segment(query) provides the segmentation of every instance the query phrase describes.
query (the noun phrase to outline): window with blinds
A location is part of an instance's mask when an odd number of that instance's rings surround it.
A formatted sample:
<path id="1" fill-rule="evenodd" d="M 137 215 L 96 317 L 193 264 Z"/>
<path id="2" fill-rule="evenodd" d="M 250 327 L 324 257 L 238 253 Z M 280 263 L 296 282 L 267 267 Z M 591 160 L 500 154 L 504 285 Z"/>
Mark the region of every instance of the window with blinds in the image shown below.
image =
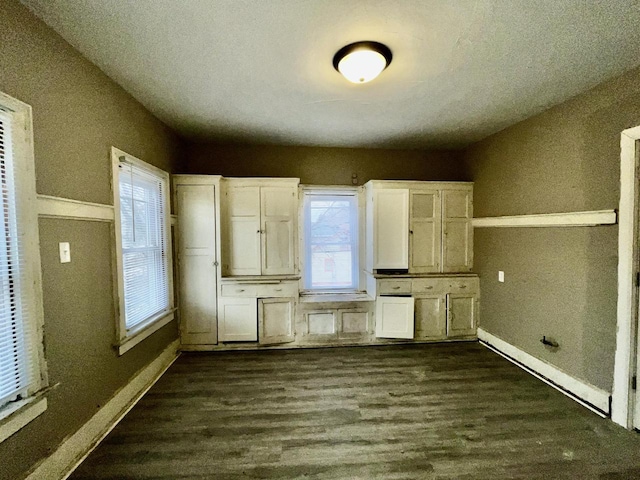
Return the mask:
<path id="1" fill-rule="evenodd" d="M 166 210 L 167 180 L 153 171 L 133 163 L 125 157 L 121 157 L 119 165 L 119 178 L 120 230 L 122 257 L 122 279 L 124 286 L 124 322 L 127 331 L 135 330 L 170 309 L 169 280 L 167 241 L 167 222 L 168 214 Z"/>
<path id="2" fill-rule="evenodd" d="M 356 190 L 332 191 L 310 189 L 304 192 L 304 281 L 305 289 L 334 291 L 358 289 L 359 264 L 358 213 L 358 199 Z"/>
<path id="3" fill-rule="evenodd" d="M 28 284 L 25 274 L 24 250 L 23 246 L 24 236 L 20 234 L 18 222 L 18 206 L 19 184 L 16 180 L 14 149 L 12 138 L 12 117 L 11 112 L 0 110 L 0 196 L 2 220 L 2 233 L 0 239 L 0 407 L 26 396 L 32 376 L 33 358 L 28 340 L 31 314 L 25 286 Z"/>

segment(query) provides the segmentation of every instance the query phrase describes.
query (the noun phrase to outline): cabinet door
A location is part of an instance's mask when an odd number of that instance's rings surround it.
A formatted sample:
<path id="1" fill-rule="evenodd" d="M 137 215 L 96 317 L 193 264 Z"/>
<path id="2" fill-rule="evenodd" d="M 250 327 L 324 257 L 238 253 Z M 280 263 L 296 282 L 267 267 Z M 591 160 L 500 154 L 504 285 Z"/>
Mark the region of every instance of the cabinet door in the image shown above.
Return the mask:
<path id="1" fill-rule="evenodd" d="M 227 225 L 225 252 L 226 252 L 225 275 L 260 275 L 261 271 L 260 252 L 260 187 L 240 187 L 229 187 L 226 193 L 226 227 Z"/>
<path id="2" fill-rule="evenodd" d="M 441 247 L 441 208 L 440 193 L 436 190 L 433 191 L 419 191 L 411 192 L 410 199 L 410 247 L 409 251 L 410 259 L 409 272 L 414 273 L 431 273 L 440 271 Z"/>
<path id="3" fill-rule="evenodd" d="M 473 240 L 472 217 L 472 193 L 470 189 L 443 190 L 443 272 L 463 272 L 471 270 L 473 262 Z"/>
<path id="4" fill-rule="evenodd" d="M 176 186 L 179 239 L 178 246 L 180 320 L 181 343 L 188 345 L 217 343 L 216 261 L 215 190 L 214 185 L 180 185 Z"/>
<path id="5" fill-rule="evenodd" d="M 422 296 L 415 298 L 415 304 L 416 338 L 433 340 L 446 338 L 447 334 L 446 309 L 446 299 L 444 295 L 434 295 L 432 296 Z"/>
<path id="6" fill-rule="evenodd" d="M 376 298 L 376 337 L 385 338 L 399 338 L 410 339 L 414 338 L 414 298 L 408 297 L 380 296 Z"/>
<path id="7" fill-rule="evenodd" d="M 261 187 L 261 213 L 262 249 L 262 275 L 268 275 L 295 274 L 295 221 L 297 197 L 297 188 L 288 186 L 275 186 L 273 187 Z"/>
<path id="8" fill-rule="evenodd" d="M 476 335 L 476 317 L 477 297 L 474 295 L 460 294 L 447 294 L 447 333 L 448 337 L 472 336 Z"/>
<path id="9" fill-rule="evenodd" d="M 373 227 L 374 269 L 408 269 L 408 253 L 409 249 L 408 230 L 409 214 L 408 210 L 409 202 L 409 189 L 375 189 L 373 193 Z"/>
<path id="10" fill-rule="evenodd" d="M 219 340 L 223 342 L 234 341 L 257 341 L 257 302 L 256 298 L 219 297 Z"/>
<path id="11" fill-rule="evenodd" d="M 295 338 L 294 325 L 294 318 L 295 300 L 292 298 L 267 298 L 258 300 L 259 324 L 259 344 L 276 344 L 293 342 Z"/>

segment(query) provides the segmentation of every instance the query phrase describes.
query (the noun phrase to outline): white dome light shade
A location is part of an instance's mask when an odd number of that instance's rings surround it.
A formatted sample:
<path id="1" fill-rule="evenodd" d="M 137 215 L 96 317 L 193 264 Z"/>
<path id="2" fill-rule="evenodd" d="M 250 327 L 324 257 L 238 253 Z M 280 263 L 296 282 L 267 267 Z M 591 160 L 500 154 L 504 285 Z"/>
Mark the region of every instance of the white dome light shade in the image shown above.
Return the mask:
<path id="1" fill-rule="evenodd" d="M 364 41 L 351 44 L 344 47 L 337 52 L 334 57 L 333 62 L 335 69 L 341 73 L 348 81 L 355 83 L 366 83 L 374 79 L 388 66 L 391 61 L 392 57 L 391 51 L 384 45 L 377 42 Z"/>
<path id="2" fill-rule="evenodd" d="M 339 72 L 348 80 L 354 83 L 365 83 L 370 81 L 377 77 L 386 67 L 387 63 L 383 55 L 375 51 L 364 49 L 358 49 L 342 58 L 338 65 Z"/>

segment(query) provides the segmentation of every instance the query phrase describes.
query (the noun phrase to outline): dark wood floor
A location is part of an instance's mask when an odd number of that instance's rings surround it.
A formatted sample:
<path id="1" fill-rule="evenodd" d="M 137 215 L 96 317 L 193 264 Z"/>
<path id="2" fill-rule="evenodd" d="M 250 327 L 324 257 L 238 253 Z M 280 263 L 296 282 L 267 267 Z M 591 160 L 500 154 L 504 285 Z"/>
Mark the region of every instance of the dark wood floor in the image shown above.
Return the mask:
<path id="1" fill-rule="evenodd" d="M 624 479 L 640 477 L 640 435 L 620 428 L 607 419 L 603 419 L 476 343 L 242 352 L 182 355 L 141 401 L 74 473 L 71 479 L 413 479 L 582 478 Z"/>

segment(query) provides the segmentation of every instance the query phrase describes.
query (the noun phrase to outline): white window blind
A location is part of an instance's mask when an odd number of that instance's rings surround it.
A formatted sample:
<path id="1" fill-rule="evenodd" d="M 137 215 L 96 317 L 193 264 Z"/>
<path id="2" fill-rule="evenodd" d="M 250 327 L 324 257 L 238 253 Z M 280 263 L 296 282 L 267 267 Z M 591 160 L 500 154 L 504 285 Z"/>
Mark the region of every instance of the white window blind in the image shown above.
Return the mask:
<path id="1" fill-rule="evenodd" d="M 29 341 L 31 324 L 30 318 L 33 314 L 29 307 L 26 290 L 20 287 L 29 285 L 25 276 L 27 270 L 24 259 L 24 240 L 18 220 L 18 200 L 20 193 L 20 184 L 17 180 L 14 169 L 15 165 L 14 146 L 12 139 L 12 113 L 0 109 L 0 198 L 2 213 L 2 233 L 0 242 L 0 408 L 9 402 L 25 397 L 33 376 L 34 365 L 31 342 Z"/>
<path id="2" fill-rule="evenodd" d="M 304 192 L 304 230 L 305 262 L 304 281 L 306 290 L 355 290 L 358 286 L 358 209 L 356 192 L 325 192 L 319 190 Z"/>
<path id="3" fill-rule="evenodd" d="M 165 201 L 167 186 L 163 178 L 150 171 L 132 164 L 122 157 L 119 166 L 119 185 L 123 276 L 124 286 L 125 326 L 128 331 L 159 315 L 170 308 L 168 273 L 168 262 Z"/>

